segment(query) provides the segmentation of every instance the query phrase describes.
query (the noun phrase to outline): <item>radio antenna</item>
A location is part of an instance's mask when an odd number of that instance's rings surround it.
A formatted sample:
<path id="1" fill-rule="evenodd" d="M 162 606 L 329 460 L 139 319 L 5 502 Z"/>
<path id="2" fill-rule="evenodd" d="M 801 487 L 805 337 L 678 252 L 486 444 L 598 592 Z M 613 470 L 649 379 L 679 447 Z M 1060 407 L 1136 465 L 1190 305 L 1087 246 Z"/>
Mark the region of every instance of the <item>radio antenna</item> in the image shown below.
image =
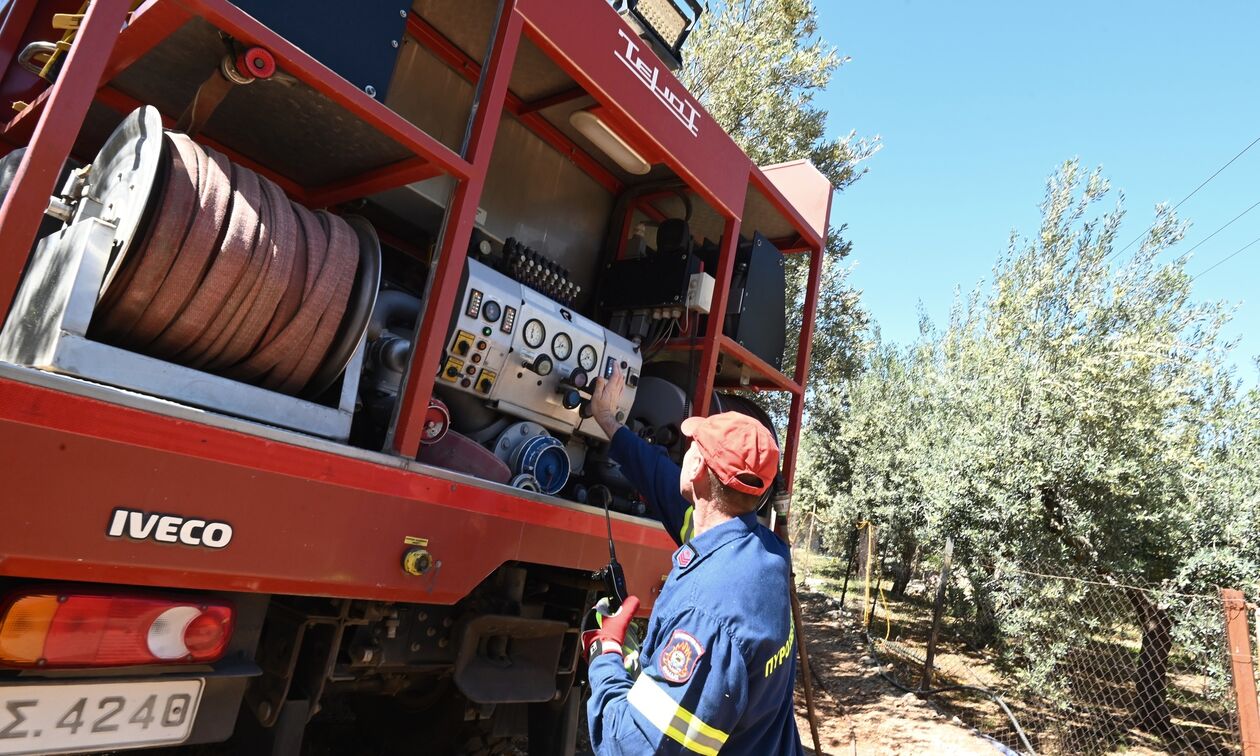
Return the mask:
<path id="1" fill-rule="evenodd" d="M 610 504 L 612 496 L 610 491 L 605 490 L 602 497 L 607 531 L 610 560 L 606 566 L 594 575 L 597 579 L 602 579 L 619 607 L 627 596 L 624 572 L 616 557 L 615 544 L 612 533 L 611 524 Z"/>

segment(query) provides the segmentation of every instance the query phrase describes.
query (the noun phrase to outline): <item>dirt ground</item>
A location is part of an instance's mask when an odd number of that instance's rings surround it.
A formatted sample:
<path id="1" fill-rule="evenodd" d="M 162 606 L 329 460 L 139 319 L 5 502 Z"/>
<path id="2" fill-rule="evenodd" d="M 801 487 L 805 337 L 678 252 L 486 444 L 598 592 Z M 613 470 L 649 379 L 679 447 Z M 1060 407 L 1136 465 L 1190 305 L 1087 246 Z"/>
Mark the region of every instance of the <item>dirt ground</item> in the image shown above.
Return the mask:
<path id="1" fill-rule="evenodd" d="M 992 743 L 964 725 L 937 711 L 930 703 L 901 691 L 883 679 L 861 640 L 856 621 L 839 610 L 838 604 L 820 593 L 801 592 L 804 631 L 815 676 L 814 693 L 822 753 L 831 756 L 872 756 L 890 754 L 994 755 L 1001 753 Z M 798 668 L 796 697 L 797 722 L 806 753 L 814 756 L 801 673 Z M 590 756 L 584 720 L 579 738 L 579 756 Z"/>
<path id="2" fill-rule="evenodd" d="M 899 754 L 997 754 L 1001 752 L 991 742 L 964 725 L 941 713 L 930 703 L 898 689 L 881 677 L 876 663 L 868 654 L 855 619 L 841 611 L 838 603 L 818 593 L 802 592 L 800 596 L 804 618 L 804 631 L 814 675 L 814 693 L 822 753 L 833 756 Z M 808 720 L 801 671 L 798 669 L 796 698 L 798 727 L 807 753 L 814 754 Z"/>

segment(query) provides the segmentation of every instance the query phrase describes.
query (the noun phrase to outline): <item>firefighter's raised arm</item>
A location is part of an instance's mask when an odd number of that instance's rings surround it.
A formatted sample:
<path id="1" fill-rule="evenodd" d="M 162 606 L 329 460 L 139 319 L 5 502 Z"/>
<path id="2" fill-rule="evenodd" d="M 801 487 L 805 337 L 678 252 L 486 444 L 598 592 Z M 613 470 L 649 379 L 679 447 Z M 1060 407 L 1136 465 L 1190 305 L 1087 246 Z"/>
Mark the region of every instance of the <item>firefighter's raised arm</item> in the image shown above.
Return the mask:
<path id="1" fill-rule="evenodd" d="M 624 377 L 619 367 L 615 366 L 609 379 L 597 378 L 592 392 L 591 409 L 595 420 L 611 441 L 610 457 L 621 466 L 622 471 L 647 502 L 653 515 L 660 520 L 671 537 L 680 545 L 690 537 L 692 532 L 691 505 L 679 493 L 680 469 L 668 456 L 663 448 L 646 442 L 616 420 L 616 413 L 625 385 Z"/>

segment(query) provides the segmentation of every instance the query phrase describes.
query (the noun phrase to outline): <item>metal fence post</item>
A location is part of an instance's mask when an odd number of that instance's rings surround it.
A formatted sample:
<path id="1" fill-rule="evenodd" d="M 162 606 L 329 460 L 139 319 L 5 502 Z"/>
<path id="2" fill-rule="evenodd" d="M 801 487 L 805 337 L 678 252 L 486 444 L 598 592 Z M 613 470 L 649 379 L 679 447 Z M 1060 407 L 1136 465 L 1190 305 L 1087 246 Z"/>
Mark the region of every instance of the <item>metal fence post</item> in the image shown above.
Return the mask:
<path id="1" fill-rule="evenodd" d="M 874 567 L 874 560 L 877 541 L 876 526 L 867 520 L 859 524 L 857 573 L 857 578 L 864 581 L 863 620 L 865 629 L 868 635 L 874 613 L 874 605 L 877 601 L 878 595 L 878 582 L 876 582 L 876 598 L 872 600 L 871 591 L 871 580 Z"/>
<path id="2" fill-rule="evenodd" d="M 1220 589 L 1225 618 L 1226 632 L 1238 712 L 1239 732 L 1244 756 L 1260 756 L 1260 703 L 1257 699 L 1256 683 L 1250 642 L 1246 601 L 1242 592 L 1234 589 Z"/>
<path id="3" fill-rule="evenodd" d="M 926 652 L 924 666 L 919 688 L 928 691 L 931 687 L 934 660 L 940 625 L 942 620 L 943 608 L 946 592 L 946 588 L 949 578 L 952 559 L 953 543 L 952 538 L 947 537 L 944 550 L 942 567 L 933 612 L 932 624 Z"/>

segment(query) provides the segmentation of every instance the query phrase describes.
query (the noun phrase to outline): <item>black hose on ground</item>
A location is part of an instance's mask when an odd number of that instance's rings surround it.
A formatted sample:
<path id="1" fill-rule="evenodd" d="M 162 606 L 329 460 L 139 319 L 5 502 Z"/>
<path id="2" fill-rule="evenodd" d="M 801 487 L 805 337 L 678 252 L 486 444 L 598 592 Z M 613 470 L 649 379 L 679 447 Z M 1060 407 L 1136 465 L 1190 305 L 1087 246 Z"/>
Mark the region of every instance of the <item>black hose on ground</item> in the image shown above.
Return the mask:
<path id="1" fill-rule="evenodd" d="M 957 690 L 975 692 L 988 697 L 996 703 L 1007 717 L 1029 756 L 1036 756 L 1036 752 L 1014 714 L 999 695 L 982 687 L 958 684 L 926 689 L 912 689 L 902 684 L 883 671 L 883 663 L 875 649 L 872 639 L 867 635 L 868 648 L 872 657 L 880 665 L 880 676 L 898 689 L 921 697 L 943 693 Z"/>

